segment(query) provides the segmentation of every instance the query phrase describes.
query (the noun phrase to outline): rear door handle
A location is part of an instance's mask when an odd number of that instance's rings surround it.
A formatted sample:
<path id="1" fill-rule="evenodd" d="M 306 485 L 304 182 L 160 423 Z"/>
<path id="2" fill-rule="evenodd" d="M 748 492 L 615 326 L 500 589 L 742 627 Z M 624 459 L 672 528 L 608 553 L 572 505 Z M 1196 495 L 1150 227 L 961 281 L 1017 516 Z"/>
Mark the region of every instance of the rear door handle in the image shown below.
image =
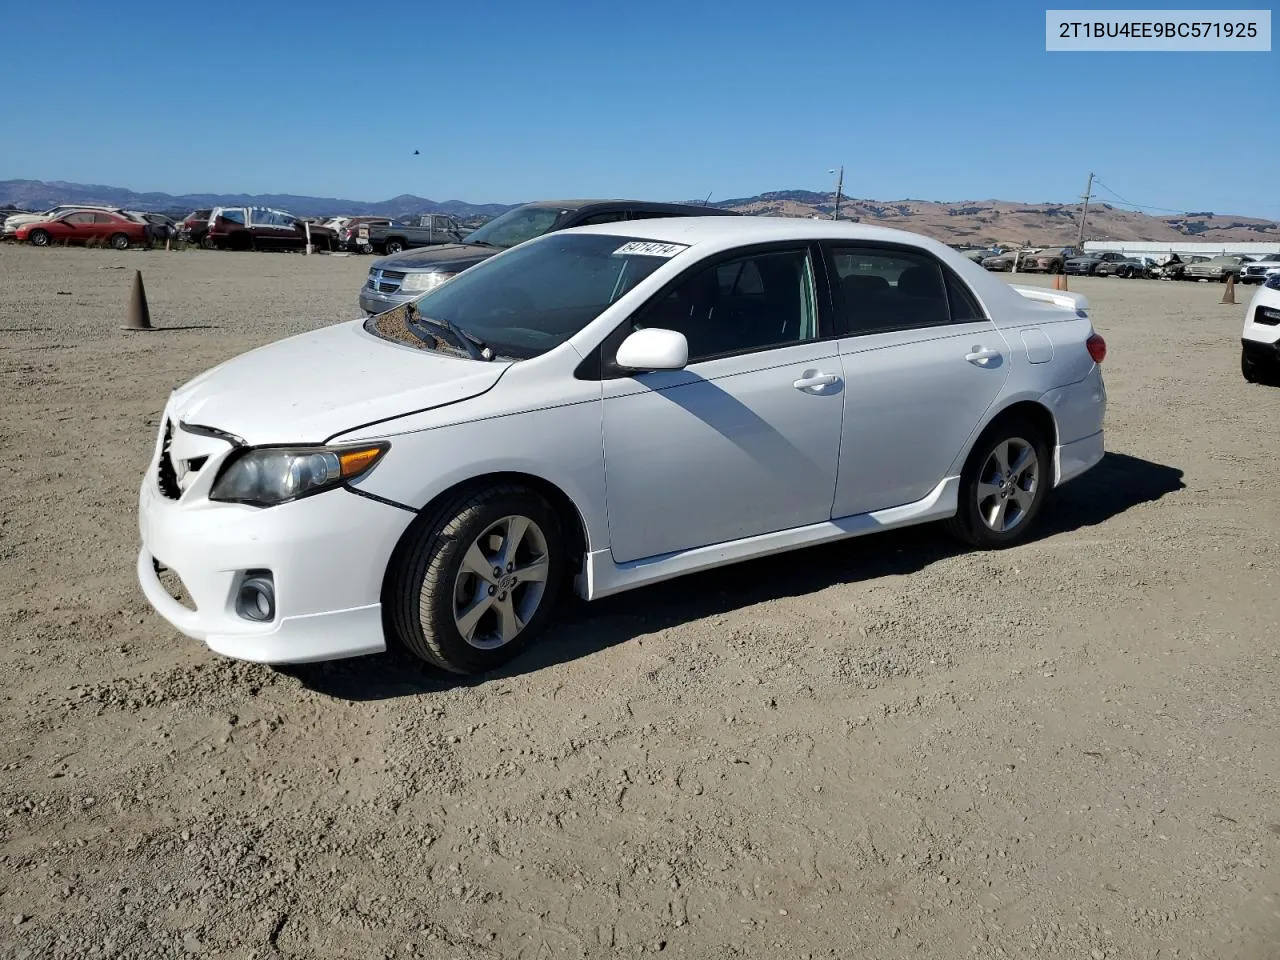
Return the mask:
<path id="1" fill-rule="evenodd" d="M 981 366 L 986 365 L 988 361 L 1001 357 L 1001 355 L 999 351 L 983 347 L 978 347 L 965 355 L 965 359 L 970 362 Z"/>
<path id="2" fill-rule="evenodd" d="M 826 374 L 815 374 L 798 379 L 793 382 L 793 386 L 797 389 L 802 390 L 817 387 L 828 386 L 837 383 L 839 379 L 836 375 Z"/>

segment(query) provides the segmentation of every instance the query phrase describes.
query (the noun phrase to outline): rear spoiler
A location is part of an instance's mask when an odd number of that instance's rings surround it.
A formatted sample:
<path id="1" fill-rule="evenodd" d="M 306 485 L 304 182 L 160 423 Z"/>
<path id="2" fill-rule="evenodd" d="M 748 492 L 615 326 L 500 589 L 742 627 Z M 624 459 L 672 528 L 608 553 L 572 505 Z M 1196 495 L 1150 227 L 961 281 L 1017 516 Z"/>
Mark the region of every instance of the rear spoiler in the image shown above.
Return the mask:
<path id="1" fill-rule="evenodd" d="M 1010 284 L 1011 288 L 1025 298 L 1034 301 L 1058 307 L 1070 311 L 1083 318 L 1087 316 L 1088 301 L 1086 296 L 1065 291 L 1055 290 L 1034 286 Z"/>

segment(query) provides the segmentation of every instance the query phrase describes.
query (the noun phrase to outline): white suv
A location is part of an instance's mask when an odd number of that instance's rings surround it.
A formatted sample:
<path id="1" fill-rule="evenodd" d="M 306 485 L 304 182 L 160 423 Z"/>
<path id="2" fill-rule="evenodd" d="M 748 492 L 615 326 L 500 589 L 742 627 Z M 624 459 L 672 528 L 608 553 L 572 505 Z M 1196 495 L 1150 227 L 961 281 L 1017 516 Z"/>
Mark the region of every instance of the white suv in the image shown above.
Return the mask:
<path id="1" fill-rule="evenodd" d="M 1276 384 L 1280 382 L 1280 273 L 1275 273 L 1257 290 L 1247 309 L 1242 336 L 1242 374 L 1248 382 Z"/>

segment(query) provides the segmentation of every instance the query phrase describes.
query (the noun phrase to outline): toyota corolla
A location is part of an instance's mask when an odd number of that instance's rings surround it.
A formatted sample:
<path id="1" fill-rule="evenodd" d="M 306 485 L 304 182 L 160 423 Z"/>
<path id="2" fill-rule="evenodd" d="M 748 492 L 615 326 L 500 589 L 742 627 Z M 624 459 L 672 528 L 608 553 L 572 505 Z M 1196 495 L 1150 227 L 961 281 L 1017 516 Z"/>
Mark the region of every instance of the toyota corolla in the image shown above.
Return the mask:
<path id="1" fill-rule="evenodd" d="M 1106 350 L 1080 294 L 1009 285 L 943 244 L 910 233 L 837 222 L 774 218 L 702 217 L 611 223 L 548 234 L 501 253 L 395 310 L 283 340 L 226 362 L 180 387 L 168 398 L 140 493 L 139 581 L 151 605 L 178 630 L 231 657 L 279 664 L 375 653 L 396 642 L 436 666 L 462 673 L 491 670 L 543 635 L 563 592 L 590 600 L 708 568 L 910 524 L 939 521 L 974 548 L 1003 548 L 1027 540 L 1050 493 L 1101 460 L 1106 396 L 1100 367 Z"/>

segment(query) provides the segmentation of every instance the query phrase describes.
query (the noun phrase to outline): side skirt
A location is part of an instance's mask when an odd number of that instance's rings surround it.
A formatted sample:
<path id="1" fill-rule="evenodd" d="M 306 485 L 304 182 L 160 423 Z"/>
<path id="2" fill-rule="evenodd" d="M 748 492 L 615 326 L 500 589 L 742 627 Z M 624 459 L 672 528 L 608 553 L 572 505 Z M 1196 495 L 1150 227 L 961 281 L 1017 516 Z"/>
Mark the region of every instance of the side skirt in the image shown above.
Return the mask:
<path id="1" fill-rule="evenodd" d="M 923 499 L 909 504 L 732 541 L 619 564 L 614 563 L 609 549 L 588 553 L 586 560 L 586 577 L 577 579 L 577 592 L 585 599 L 592 600 L 692 573 L 745 560 L 901 527 L 944 519 L 954 515 L 957 509 L 960 477 L 954 476 L 943 480 Z"/>

